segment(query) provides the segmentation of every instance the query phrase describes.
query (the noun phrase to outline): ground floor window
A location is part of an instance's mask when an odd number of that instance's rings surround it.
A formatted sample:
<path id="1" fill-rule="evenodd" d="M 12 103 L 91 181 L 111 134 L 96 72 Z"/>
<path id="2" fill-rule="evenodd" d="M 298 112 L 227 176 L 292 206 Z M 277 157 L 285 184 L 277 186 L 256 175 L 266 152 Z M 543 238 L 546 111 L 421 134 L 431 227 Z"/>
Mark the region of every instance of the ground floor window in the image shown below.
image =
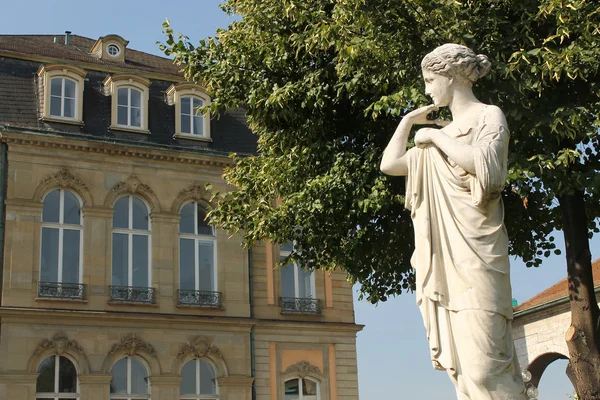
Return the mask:
<path id="1" fill-rule="evenodd" d="M 307 378 L 296 378 L 285 381 L 285 400 L 319 400 L 319 386 L 318 382 L 312 380 Z"/>
<path id="2" fill-rule="evenodd" d="M 39 374 L 36 383 L 36 400 L 57 400 L 78 399 L 78 380 L 77 371 L 73 363 L 67 358 L 63 356 L 50 356 L 43 360 L 38 367 L 37 372 Z"/>
<path id="3" fill-rule="evenodd" d="M 110 400 L 150 400 L 150 395 L 149 376 L 146 368 L 140 360 L 133 357 L 125 357 L 115 363 L 111 370 L 112 379 L 110 385 Z"/>

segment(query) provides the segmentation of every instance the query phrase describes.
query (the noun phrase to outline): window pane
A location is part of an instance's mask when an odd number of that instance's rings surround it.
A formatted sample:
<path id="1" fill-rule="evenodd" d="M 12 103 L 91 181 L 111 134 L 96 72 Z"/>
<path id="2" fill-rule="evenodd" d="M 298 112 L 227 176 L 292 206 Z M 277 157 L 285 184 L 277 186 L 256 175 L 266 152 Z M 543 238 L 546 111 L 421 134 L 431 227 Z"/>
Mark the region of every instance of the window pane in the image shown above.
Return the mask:
<path id="1" fill-rule="evenodd" d="M 129 197 L 125 196 L 116 201 L 114 205 L 113 220 L 113 228 L 120 228 L 129 229 Z"/>
<path id="2" fill-rule="evenodd" d="M 50 93 L 53 97 L 54 96 L 62 97 L 62 84 L 63 78 L 55 78 L 51 79 L 51 89 Z"/>
<path id="3" fill-rule="evenodd" d="M 54 190 L 45 196 L 42 214 L 42 221 L 47 222 L 58 223 L 59 221 L 60 190 Z"/>
<path id="4" fill-rule="evenodd" d="M 110 385 L 110 393 L 127 393 L 127 358 L 123 358 L 116 362 L 112 368 L 111 373 L 112 377 Z"/>
<path id="5" fill-rule="evenodd" d="M 80 205 L 79 201 L 76 196 L 72 193 L 65 190 L 64 193 L 64 215 L 63 220 L 65 224 L 75 224 L 79 225 L 81 220 L 80 219 Z"/>
<path id="6" fill-rule="evenodd" d="M 184 133 L 192 133 L 191 130 L 191 126 L 190 117 L 191 116 L 182 114 L 181 117 L 181 132 Z"/>
<path id="7" fill-rule="evenodd" d="M 65 97 L 73 99 L 75 98 L 75 93 L 76 83 L 73 81 L 69 79 L 65 79 Z"/>
<path id="8" fill-rule="evenodd" d="M 191 115 L 191 106 L 190 97 L 184 97 L 182 98 L 181 99 L 181 114 L 184 115 Z"/>
<path id="9" fill-rule="evenodd" d="M 117 124 L 122 125 L 128 125 L 128 107 L 124 106 L 118 106 L 117 109 Z"/>
<path id="10" fill-rule="evenodd" d="M 69 99 L 65 98 L 64 101 L 64 117 L 73 118 L 75 117 L 75 100 L 73 99 Z"/>
<path id="11" fill-rule="evenodd" d="M 129 89 L 127 88 L 119 88 L 117 96 L 118 100 L 117 104 L 120 106 L 127 106 L 129 105 L 128 100 L 128 93 Z"/>
<path id="12" fill-rule="evenodd" d="M 317 391 L 317 383 L 308 379 L 302 379 L 302 390 L 304 397 L 304 399 L 312 399 L 313 397 L 306 397 L 309 396 L 315 396 L 314 398 L 316 399 Z"/>
<path id="13" fill-rule="evenodd" d="M 59 229 L 55 228 L 48 228 L 44 227 L 42 230 L 41 268 L 40 281 L 45 282 L 58 282 L 58 253 Z"/>
<path id="14" fill-rule="evenodd" d="M 133 277 L 132 286 L 149 287 L 148 260 L 148 236 L 142 235 L 132 235 L 133 239 L 132 256 L 133 254 Z"/>
<path id="15" fill-rule="evenodd" d="M 300 389 L 298 379 L 294 379 L 289 381 L 285 382 L 285 400 L 299 400 L 300 398 Z"/>
<path id="16" fill-rule="evenodd" d="M 280 245 L 280 251 L 291 252 L 293 251 L 293 242 L 290 241 Z"/>
<path id="17" fill-rule="evenodd" d="M 148 230 L 149 226 L 148 221 L 148 210 L 146 206 L 142 200 L 136 197 L 133 197 L 132 202 L 132 209 L 133 213 L 132 217 L 133 229 Z"/>
<path id="18" fill-rule="evenodd" d="M 180 394 L 196 394 L 196 360 L 191 360 L 186 363 L 182 369 L 181 372 L 182 379 L 180 387 Z"/>
<path id="19" fill-rule="evenodd" d="M 199 278 L 199 290 L 204 291 L 214 291 L 214 243 L 210 242 L 198 241 L 198 246 Z"/>
<path id="20" fill-rule="evenodd" d="M 139 108 L 132 107 L 130 110 L 131 115 L 130 118 L 130 126 L 140 127 L 141 125 L 141 109 Z"/>
<path id="21" fill-rule="evenodd" d="M 182 207 L 180 214 L 181 214 L 180 224 L 179 228 L 181 233 L 185 233 L 194 234 L 194 211 L 195 203 L 191 202 L 193 203 L 188 203 Z"/>
<path id="22" fill-rule="evenodd" d="M 185 290 L 195 290 L 195 260 L 194 256 L 195 250 L 195 241 L 192 239 L 180 239 L 180 289 Z"/>
<path id="23" fill-rule="evenodd" d="M 216 379 L 214 371 L 212 367 L 207 362 L 203 360 L 199 360 L 200 370 L 200 394 L 216 394 Z"/>
<path id="24" fill-rule="evenodd" d="M 60 356 L 59 361 L 59 393 L 77 393 L 77 372 L 74 365 L 70 360 L 65 357 Z"/>
<path id="25" fill-rule="evenodd" d="M 128 279 L 128 234 L 113 233 L 112 252 L 112 285 L 121 286 L 130 286 Z"/>
<path id="26" fill-rule="evenodd" d="M 204 102 L 200 99 L 198 98 L 194 98 L 193 101 L 193 114 L 198 115 L 202 115 L 199 109 L 198 108 L 202 106 L 203 106 Z"/>
<path id="27" fill-rule="evenodd" d="M 207 223 L 210 222 L 206 218 L 206 212 L 200 207 L 198 207 L 198 234 L 205 235 L 213 235 L 213 228 Z"/>
<path id="28" fill-rule="evenodd" d="M 203 126 L 204 122 L 204 118 L 200 115 L 201 116 L 194 116 L 193 118 L 194 128 L 194 132 L 192 133 L 202 136 L 204 136 Z"/>
<path id="29" fill-rule="evenodd" d="M 148 378 L 146 369 L 142 363 L 136 358 L 131 358 L 131 394 L 144 394 L 148 393 Z"/>
<path id="30" fill-rule="evenodd" d="M 54 384 L 55 376 L 55 356 L 50 356 L 42 361 L 42 363 L 38 366 L 37 371 L 39 374 L 36 384 L 36 392 L 41 393 L 51 393 L 55 392 Z"/>
<path id="31" fill-rule="evenodd" d="M 288 264 L 280 268 L 281 272 L 282 297 L 297 297 L 295 291 L 295 285 L 294 268 L 293 264 L 289 263 Z"/>
<path id="32" fill-rule="evenodd" d="M 79 273 L 80 251 L 80 230 L 71 230 L 65 229 L 63 232 L 63 255 L 62 282 L 69 283 L 79 283 Z"/>
<path id="33" fill-rule="evenodd" d="M 58 116 L 60 117 L 62 116 L 61 109 L 61 97 L 50 96 L 50 115 L 54 116 Z"/>
<path id="34" fill-rule="evenodd" d="M 131 91 L 131 101 L 130 105 L 133 107 L 140 108 L 141 106 L 141 92 L 135 89 L 130 89 Z"/>
<path id="35" fill-rule="evenodd" d="M 312 274 L 300 267 L 298 267 L 299 288 L 299 292 L 298 297 L 305 298 L 309 298 L 313 297 L 313 295 L 311 287 L 311 283 L 312 279 L 311 278 Z"/>

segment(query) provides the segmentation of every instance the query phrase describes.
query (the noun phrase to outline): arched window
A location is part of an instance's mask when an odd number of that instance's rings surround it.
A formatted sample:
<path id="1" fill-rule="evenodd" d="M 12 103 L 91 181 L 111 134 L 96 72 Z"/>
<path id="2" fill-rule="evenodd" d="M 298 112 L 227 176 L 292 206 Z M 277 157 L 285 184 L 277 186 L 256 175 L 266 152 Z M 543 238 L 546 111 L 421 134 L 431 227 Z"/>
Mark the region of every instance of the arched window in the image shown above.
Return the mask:
<path id="1" fill-rule="evenodd" d="M 50 115 L 58 117 L 75 119 L 76 115 L 76 104 L 77 82 L 71 79 L 62 77 L 51 78 L 50 85 Z"/>
<path id="2" fill-rule="evenodd" d="M 142 95 L 141 91 L 131 87 L 123 87 L 117 89 L 117 124 L 122 126 L 135 127 L 142 127 Z"/>
<path id="3" fill-rule="evenodd" d="M 180 400 L 213 400 L 218 399 L 218 390 L 216 380 L 216 376 L 214 368 L 206 361 L 201 359 L 195 359 L 187 362 L 183 367 L 181 371 L 182 380 L 180 387 Z"/>
<path id="4" fill-rule="evenodd" d="M 284 391 L 285 395 L 284 400 L 320 400 L 319 389 L 319 384 L 318 382 L 308 378 L 295 378 L 286 381 Z"/>
<path id="5" fill-rule="evenodd" d="M 216 240 L 214 228 L 206 222 L 206 211 L 196 202 L 189 202 L 182 207 L 180 213 L 181 217 L 179 226 L 180 260 L 180 280 L 179 303 L 184 304 L 216 307 L 220 306 L 220 297 L 217 292 L 216 255 Z"/>
<path id="6" fill-rule="evenodd" d="M 78 380 L 77 371 L 73 363 L 67 358 L 63 356 L 50 356 L 43 360 L 37 368 L 38 377 L 36 383 L 36 400 L 56 400 L 79 399 L 78 388 Z"/>
<path id="7" fill-rule="evenodd" d="M 82 226 L 81 203 L 77 196 L 68 190 L 57 189 L 48 193 L 43 199 L 42 222 L 40 279 L 38 289 L 38 296 L 48 298 L 84 299 L 83 286 L 80 284 L 81 276 L 82 244 Z"/>
<path id="8" fill-rule="evenodd" d="M 151 285 L 150 251 L 151 231 L 149 216 L 149 210 L 144 201 L 137 197 L 129 195 L 117 200 L 114 205 L 112 243 L 112 275 L 111 300 L 116 301 L 154 303 L 154 291 Z"/>
<path id="9" fill-rule="evenodd" d="M 205 136 L 204 129 L 204 117 L 198 108 L 204 106 L 204 101 L 198 97 L 192 96 L 186 96 L 180 98 L 181 104 L 181 112 L 180 121 L 181 133 L 194 135 Z"/>
<path id="10" fill-rule="evenodd" d="M 116 362 L 111 369 L 110 400 L 150 400 L 150 389 L 148 373 L 146 368 L 142 362 L 138 359 L 133 357 L 125 357 Z"/>

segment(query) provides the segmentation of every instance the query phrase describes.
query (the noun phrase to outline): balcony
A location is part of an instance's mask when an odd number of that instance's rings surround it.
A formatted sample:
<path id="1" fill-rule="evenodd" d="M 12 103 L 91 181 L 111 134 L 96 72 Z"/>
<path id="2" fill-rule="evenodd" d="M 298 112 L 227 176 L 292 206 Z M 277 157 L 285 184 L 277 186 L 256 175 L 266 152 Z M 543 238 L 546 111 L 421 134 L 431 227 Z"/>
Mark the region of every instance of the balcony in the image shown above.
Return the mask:
<path id="1" fill-rule="evenodd" d="M 220 292 L 207 291 L 185 290 L 178 290 L 178 305 L 183 306 L 192 306 L 214 308 L 222 308 L 222 298 Z"/>
<path id="2" fill-rule="evenodd" d="M 110 301 L 113 302 L 132 303 L 151 304 L 155 304 L 155 289 L 151 287 L 118 286 L 110 286 Z"/>
<path id="3" fill-rule="evenodd" d="M 85 285 L 74 283 L 46 282 L 38 281 L 38 298 L 66 300 L 84 300 L 85 296 Z"/>
<path id="4" fill-rule="evenodd" d="M 302 314 L 308 314 L 319 315 L 322 313 L 322 309 L 321 300 L 318 299 L 308 298 L 281 297 L 281 313 Z"/>

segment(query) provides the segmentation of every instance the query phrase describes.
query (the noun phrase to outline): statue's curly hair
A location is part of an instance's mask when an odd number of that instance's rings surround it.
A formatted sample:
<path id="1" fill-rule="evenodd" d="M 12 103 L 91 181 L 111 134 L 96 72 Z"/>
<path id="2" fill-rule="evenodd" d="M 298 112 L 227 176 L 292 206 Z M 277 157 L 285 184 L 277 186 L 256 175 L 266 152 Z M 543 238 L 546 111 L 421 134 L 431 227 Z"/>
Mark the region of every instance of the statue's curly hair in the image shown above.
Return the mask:
<path id="1" fill-rule="evenodd" d="M 434 73 L 454 78 L 455 77 L 463 78 L 468 82 L 472 84 L 487 74 L 491 67 L 491 63 L 485 55 L 476 55 L 472 50 L 465 46 L 457 44 L 445 44 L 438 47 L 424 57 L 421 63 L 421 67 Z"/>

